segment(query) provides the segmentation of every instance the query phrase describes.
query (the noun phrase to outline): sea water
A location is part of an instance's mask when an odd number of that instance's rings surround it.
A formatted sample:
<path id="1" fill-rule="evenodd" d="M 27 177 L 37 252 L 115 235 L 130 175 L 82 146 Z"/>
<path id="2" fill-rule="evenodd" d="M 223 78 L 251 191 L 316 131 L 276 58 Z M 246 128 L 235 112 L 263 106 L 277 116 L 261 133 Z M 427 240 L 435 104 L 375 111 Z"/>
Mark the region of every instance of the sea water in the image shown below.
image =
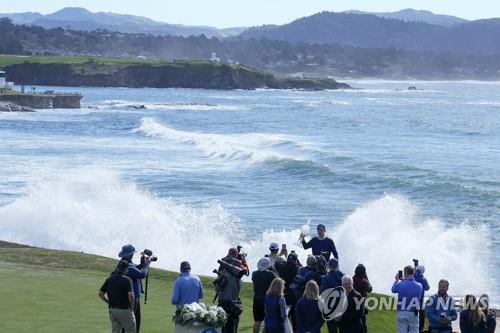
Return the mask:
<path id="1" fill-rule="evenodd" d="M 189 260 L 195 273 L 208 275 L 231 246 L 242 245 L 253 269 L 271 242 L 285 243 L 305 260 L 306 252 L 298 247 L 297 238 L 308 220 L 313 234 L 317 223 L 325 224 L 339 251 L 341 271 L 351 274 L 358 263 L 364 263 L 376 292 L 389 293 L 396 272 L 416 258 L 424 265 L 433 293 L 440 278 L 449 278 L 452 294 L 490 292 L 494 303 L 499 304 L 500 242 L 500 83 L 458 82 L 409 82 L 359 81 L 350 83 L 361 90 L 308 92 L 270 90 L 230 91 L 175 89 L 75 88 L 41 87 L 37 90 L 78 91 L 84 95 L 81 110 L 48 110 L 35 113 L 2 113 L 0 119 L 0 239 L 45 247 L 81 251 L 115 257 L 123 244 L 132 243 L 140 250 L 150 248 L 159 256 L 157 266 L 177 271 L 180 261 Z M 416 91 L 405 89 L 411 85 L 418 86 Z"/>

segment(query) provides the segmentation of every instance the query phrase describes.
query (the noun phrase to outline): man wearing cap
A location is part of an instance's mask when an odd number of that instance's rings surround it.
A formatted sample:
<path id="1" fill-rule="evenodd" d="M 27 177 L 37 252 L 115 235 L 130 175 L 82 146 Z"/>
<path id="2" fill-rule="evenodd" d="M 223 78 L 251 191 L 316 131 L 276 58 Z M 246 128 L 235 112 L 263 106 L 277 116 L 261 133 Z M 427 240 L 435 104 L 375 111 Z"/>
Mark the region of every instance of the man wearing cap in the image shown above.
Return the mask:
<path id="1" fill-rule="evenodd" d="M 191 268 L 189 262 L 185 261 L 180 264 L 180 269 L 181 275 L 175 280 L 171 301 L 173 305 L 180 306 L 197 302 L 203 298 L 203 290 L 201 282 L 198 276 L 192 275 L 190 274 Z"/>
<path id="2" fill-rule="evenodd" d="M 427 291 L 431 288 L 427 280 L 424 275 L 425 271 L 425 267 L 422 265 L 420 265 L 415 268 L 415 271 L 414 280 L 422 285 L 422 291 L 420 299 L 421 308 L 419 311 L 419 332 L 422 333 L 424 329 L 425 319 L 424 299 L 425 291 Z"/>
<path id="3" fill-rule="evenodd" d="M 270 253 L 268 257 L 270 261 L 270 265 L 274 270 L 274 266 L 277 260 L 278 260 L 279 254 L 278 255 L 279 249 L 280 249 L 278 244 L 273 242 L 274 243 L 271 243 L 269 247 Z"/>
<path id="4" fill-rule="evenodd" d="M 258 271 L 254 271 L 252 274 L 252 279 L 254 291 L 253 308 L 254 323 L 253 332 L 255 333 L 259 333 L 261 326 L 262 322 L 265 318 L 265 303 L 266 293 L 271 283 L 276 277 L 275 273 L 270 270 L 271 266 L 270 258 L 261 258 L 257 264 Z"/>
<path id="5" fill-rule="evenodd" d="M 326 227 L 322 224 L 317 225 L 317 232 L 318 236 L 314 237 L 308 242 L 305 241 L 305 234 L 303 233 L 300 234 L 300 238 L 302 243 L 303 248 L 306 249 L 312 248 L 312 253 L 316 256 L 323 255 L 328 261 L 333 253 L 334 258 L 339 259 L 337 251 L 334 242 L 330 237 L 326 237 Z"/>
<path id="6" fill-rule="evenodd" d="M 342 285 L 342 279 L 344 275 L 339 269 L 338 260 L 334 258 L 331 258 L 328 263 L 328 267 L 329 271 L 328 274 L 323 277 L 320 290 L 322 292 L 327 289 L 341 287 Z M 338 333 L 338 326 L 336 321 L 332 320 L 327 321 L 328 333 Z"/>
<path id="7" fill-rule="evenodd" d="M 146 278 L 149 270 L 150 259 L 146 256 L 143 261 L 140 265 L 135 265 L 132 261 L 133 256 L 136 252 L 134 246 L 127 244 L 122 247 L 122 249 L 118 255 L 122 259 L 129 263 L 127 276 L 131 278 L 132 281 L 135 300 L 134 312 L 136 321 L 136 332 L 140 333 L 141 318 L 140 301 L 142 285 L 141 280 L 142 279 Z"/>
<path id="8" fill-rule="evenodd" d="M 129 267 L 128 261 L 120 260 L 114 273 L 109 277 L 105 281 L 101 287 L 98 294 L 103 301 L 108 304 L 109 312 L 109 316 L 112 326 L 112 333 L 119 333 L 123 328 L 126 333 L 136 333 L 136 323 L 133 308 L 135 304 L 135 299 L 131 279 L 126 276 Z"/>

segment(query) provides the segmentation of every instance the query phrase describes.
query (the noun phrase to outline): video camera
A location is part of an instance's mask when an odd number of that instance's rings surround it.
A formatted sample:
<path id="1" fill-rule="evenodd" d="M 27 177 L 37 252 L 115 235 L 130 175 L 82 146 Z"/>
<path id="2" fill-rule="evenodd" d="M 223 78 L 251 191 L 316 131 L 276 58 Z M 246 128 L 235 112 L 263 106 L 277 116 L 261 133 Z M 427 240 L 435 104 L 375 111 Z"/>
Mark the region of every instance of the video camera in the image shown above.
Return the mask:
<path id="1" fill-rule="evenodd" d="M 143 263 L 147 257 L 148 258 L 149 258 L 151 262 L 156 262 L 158 259 L 159 258 L 153 255 L 153 251 L 149 250 L 150 249 L 146 249 L 142 252 L 141 253 L 141 263 Z"/>
<path id="2" fill-rule="evenodd" d="M 234 276 L 240 279 L 246 274 L 245 270 L 240 267 L 233 265 L 227 262 L 222 260 L 218 260 L 217 263 L 229 273 Z"/>
<path id="3" fill-rule="evenodd" d="M 238 253 L 237 258 L 238 260 L 242 261 L 246 259 L 247 255 L 247 253 L 243 252 L 241 252 L 242 246 L 238 245 L 237 248 Z"/>

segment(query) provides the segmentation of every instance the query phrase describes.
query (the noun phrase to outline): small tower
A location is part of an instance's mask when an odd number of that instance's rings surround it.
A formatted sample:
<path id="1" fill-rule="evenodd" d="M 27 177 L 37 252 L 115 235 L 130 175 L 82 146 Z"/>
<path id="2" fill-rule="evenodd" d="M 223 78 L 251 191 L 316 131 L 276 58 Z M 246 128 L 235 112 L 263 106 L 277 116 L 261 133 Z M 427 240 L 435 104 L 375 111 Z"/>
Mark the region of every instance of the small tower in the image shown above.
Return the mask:
<path id="1" fill-rule="evenodd" d="M 6 75 L 5 71 L 0 70 L 0 89 L 5 89 L 7 86 L 6 79 Z"/>
<path id="2" fill-rule="evenodd" d="M 220 58 L 217 57 L 216 52 L 212 52 L 211 54 L 210 61 L 213 62 L 220 62 Z"/>

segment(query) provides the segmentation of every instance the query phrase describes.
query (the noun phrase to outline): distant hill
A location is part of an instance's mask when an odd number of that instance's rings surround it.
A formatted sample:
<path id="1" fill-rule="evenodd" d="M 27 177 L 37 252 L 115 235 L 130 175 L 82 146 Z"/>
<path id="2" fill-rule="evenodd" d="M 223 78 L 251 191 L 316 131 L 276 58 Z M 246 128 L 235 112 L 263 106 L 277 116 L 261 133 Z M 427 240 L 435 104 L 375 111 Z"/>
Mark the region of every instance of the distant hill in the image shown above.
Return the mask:
<path id="1" fill-rule="evenodd" d="M 9 17 L 17 24 L 29 24 L 46 28 L 56 28 L 60 27 L 75 30 L 93 31 L 98 29 L 112 31 L 128 33 L 148 33 L 158 35 L 167 35 L 180 36 L 199 35 L 203 34 L 208 37 L 214 37 L 223 38 L 236 35 L 242 32 L 245 28 L 239 27 L 223 29 L 219 29 L 212 27 L 169 24 L 155 21 L 148 18 L 138 16 L 121 14 L 100 12 L 94 13 L 83 8 L 73 7 L 67 7 L 51 14 L 44 15 L 30 12 L 24 13 L 14 13 L 0 14 L 0 17 Z"/>
<path id="2" fill-rule="evenodd" d="M 482 54 L 487 55 L 500 54 L 500 19 L 490 19 L 473 21 L 457 24 L 450 27 L 419 22 L 408 22 L 397 19 L 388 19 L 369 14 L 323 12 L 299 19 L 284 25 L 267 25 L 246 29 L 239 37 L 249 39 L 266 39 L 293 42 L 323 43 L 332 44 L 336 43 L 369 48 L 393 48 L 422 51 L 445 52 L 464 54 Z"/>
<path id="3" fill-rule="evenodd" d="M 463 23 L 469 22 L 468 20 L 458 17 L 447 15 L 435 14 L 429 11 L 423 10 L 417 10 L 409 8 L 394 12 L 366 12 L 355 10 L 347 11 L 344 13 L 361 14 L 369 14 L 384 18 L 391 19 L 396 19 L 409 22 L 420 22 L 434 25 L 438 25 L 442 26 L 449 27 Z"/>
<path id="4" fill-rule="evenodd" d="M 99 72 L 100 64 L 91 64 L 89 56 L 100 56 L 115 57 L 111 64 L 130 62 L 125 58 L 136 58 L 135 62 L 154 61 L 158 59 L 197 59 L 208 60 L 214 52 L 222 62 L 230 64 L 238 63 L 283 73 L 293 74 L 299 78 L 303 75 L 317 77 L 331 76 L 336 77 L 372 77 L 392 79 L 465 79 L 500 80 L 500 57 L 496 55 L 486 56 L 475 55 L 413 51 L 391 48 L 358 48 L 347 45 L 329 44 L 294 43 L 264 39 L 257 40 L 234 38 L 219 39 L 202 36 L 160 36 L 99 31 L 76 31 L 57 29 L 47 30 L 36 26 L 14 25 L 6 18 L 0 21 L 0 67 L 10 64 L 26 62 L 28 55 L 59 55 L 55 61 L 51 56 L 51 62 L 66 63 L 69 55 L 81 57 L 83 63 L 89 61 L 89 68 L 83 68 L 84 74 Z M 6 57 L 1 54 L 14 54 Z"/>

